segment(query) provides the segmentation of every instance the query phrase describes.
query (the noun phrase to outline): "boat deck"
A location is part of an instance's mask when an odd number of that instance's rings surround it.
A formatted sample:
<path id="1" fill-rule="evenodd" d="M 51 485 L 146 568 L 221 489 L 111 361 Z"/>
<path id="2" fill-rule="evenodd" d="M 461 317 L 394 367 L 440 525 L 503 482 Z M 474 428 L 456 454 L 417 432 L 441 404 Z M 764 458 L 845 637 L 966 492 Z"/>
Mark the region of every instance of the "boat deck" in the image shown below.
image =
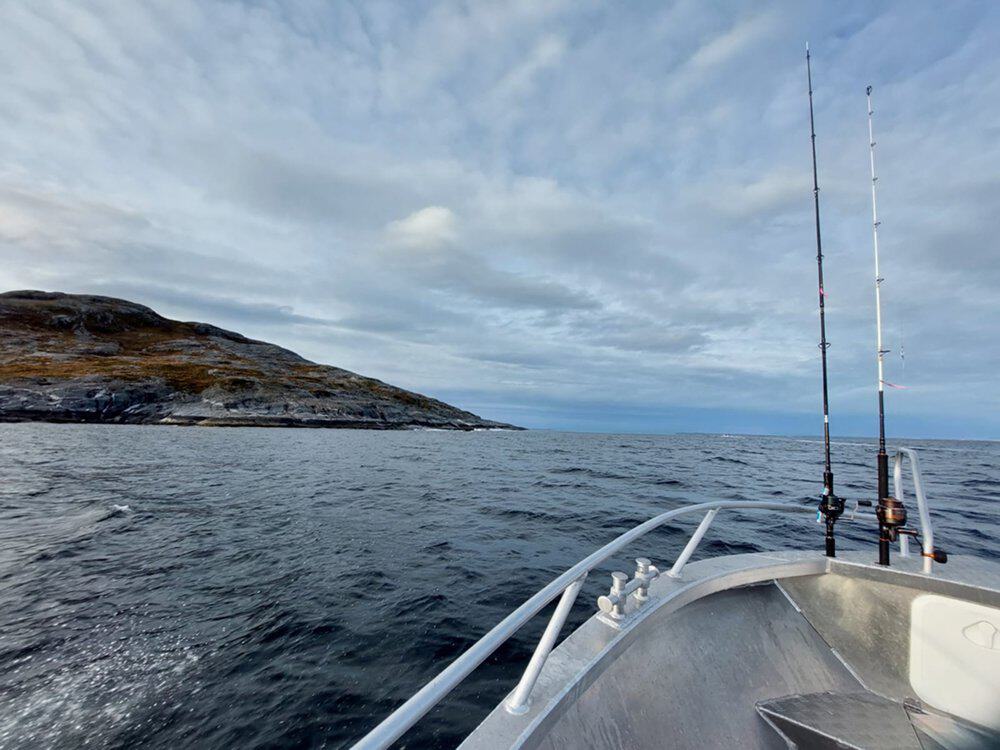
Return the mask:
<path id="1" fill-rule="evenodd" d="M 833 560 L 813 552 L 782 552 L 730 556 L 689 564 L 680 579 L 663 576 L 652 581 L 649 601 L 640 607 L 631 601 L 624 618 L 615 623 L 601 612 L 586 622 L 552 652 L 535 686 L 526 714 L 514 716 L 501 704 L 461 746 L 465 750 L 584 747 L 621 748 L 788 747 L 808 736 L 805 746 L 822 746 L 825 741 L 860 747 L 919 747 L 918 733 L 902 702 L 913 693 L 906 678 L 907 638 L 902 638 L 882 653 L 869 653 L 872 644 L 885 642 L 878 633 L 909 618 L 909 608 L 915 596 L 930 593 L 1000 609 L 1000 566 L 960 556 L 926 575 L 919 558 L 898 559 L 890 569 L 873 565 L 871 552 L 847 553 Z M 837 705 L 848 725 L 867 714 L 883 716 L 882 742 L 853 745 L 849 734 L 828 738 L 822 721 L 797 721 L 810 707 L 821 712 L 825 705 Z M 936 719 L 951 737 L 966 729 L 948 716 L 926 715 L 917 702 L 911 707 L 924 724 Z M 874 606 L 873 586 L 894 591 L 888 606 Z M 854 706 L 867 711 L 850 718 Z"/>

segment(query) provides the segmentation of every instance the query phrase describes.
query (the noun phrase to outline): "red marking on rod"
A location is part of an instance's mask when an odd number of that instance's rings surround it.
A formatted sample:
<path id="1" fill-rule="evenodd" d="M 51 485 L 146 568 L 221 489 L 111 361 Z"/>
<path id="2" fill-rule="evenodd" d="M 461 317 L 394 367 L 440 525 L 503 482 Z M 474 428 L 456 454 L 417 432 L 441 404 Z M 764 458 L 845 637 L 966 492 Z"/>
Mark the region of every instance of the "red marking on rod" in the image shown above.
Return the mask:
<path id="1" fill-rule="evenodd" d="M 882 383 L 892 388 L 899 389 L 909 389 L 909 387 L 904 385 L 900 385 L 896 384 L 883 380 Z"/>

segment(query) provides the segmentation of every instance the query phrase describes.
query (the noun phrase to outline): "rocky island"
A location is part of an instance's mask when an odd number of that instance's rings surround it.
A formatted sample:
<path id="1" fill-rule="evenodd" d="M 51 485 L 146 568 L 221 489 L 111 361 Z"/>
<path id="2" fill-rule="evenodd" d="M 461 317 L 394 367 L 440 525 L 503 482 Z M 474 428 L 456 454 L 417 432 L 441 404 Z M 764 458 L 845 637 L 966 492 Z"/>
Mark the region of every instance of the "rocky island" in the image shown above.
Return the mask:
<path id="1" fill-rule="evenodd" d="M 316 364 L 288 350 L 203 323 L 173 321 L 140 304 L 109 297 L 30 291 L 0 293 L 0 422 L 33 421 L 230 426 L 272 426 L 395 429 L 426 427 L 449 429 L 509 428 L 513 426 L 487 420 L 446 403 L 332 366 Z"/>

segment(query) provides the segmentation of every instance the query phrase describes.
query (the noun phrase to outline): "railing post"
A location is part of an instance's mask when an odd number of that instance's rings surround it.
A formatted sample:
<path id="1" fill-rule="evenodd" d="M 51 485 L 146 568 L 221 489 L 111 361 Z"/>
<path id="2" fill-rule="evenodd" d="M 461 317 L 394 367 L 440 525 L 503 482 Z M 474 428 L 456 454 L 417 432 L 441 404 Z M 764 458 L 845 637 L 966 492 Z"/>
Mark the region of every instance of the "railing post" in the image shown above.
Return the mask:
<path id="1" fill-rule="evenodd" d="M 667 575 L 673 578 L 680 578 L 681 571 L 695 551 L 697 547 L 713 521 L 719 509 L 715 508 L 708 511 L 671 569 Z"/>
<path id="2" fill-rule="evenodd" d="M 569 613 L 588 574 L 586 572 L 565 589 L 524 673 L 515 689 L 505 703 L 505 708 L 509 713 L 517 715 L 525 713 L 529 706 L 529 697 L 544 664 L 555 643 Z"/>
<path id="3" fill-rule="evenodd" d="M 897 452 L 894 467 L 894 482 L 897 499 L 903 501 L 902 464 L 904 455 L 909 460 L 914 492 L 917 502 L 921 531 L 922 541 L 921 556 L 923 560 L 923 572 L 930 575 L 933 571 L 934 537 L 933 529 L 926 498 L 923 490 L 918 460 L 915 452 L 907 448 L 900 448 Z"/>
<path id="4" fill-rule="evenodd" d="M 893 469 L 893 474 L 894 496 L 900 503 L 904 503 L 903 470 L 902 464 L 903 460 L 903 454 L 897 450 L 894 460 Z M 899 542 L 900 558 L 906 558 L 910 556 L 909 549 L 909 539 L 908 535 L 899 533 Z"/>
<path id="5" fill-rule="evenodd" d="M 897 500 L 904 503 L 903 470 L 902 464 L 903 460 L 903 453 L 898 450 L 895 456 L 893 469 L 894 489 L 894 495 Z"/>
<path id="6" fill-rule="evenodd" d="M 911 475 L 914 487 L 914 493 L 917 499 L 918 510 L 921 524 L 923 568 L 924 572 L 928 574 L 932 573 L 934 560 L 933 555 L 935 550 L 933 529 L 927 502 L 923 489 L 917 454 L 912 449 L 902 448 L 910 461 Z"/>

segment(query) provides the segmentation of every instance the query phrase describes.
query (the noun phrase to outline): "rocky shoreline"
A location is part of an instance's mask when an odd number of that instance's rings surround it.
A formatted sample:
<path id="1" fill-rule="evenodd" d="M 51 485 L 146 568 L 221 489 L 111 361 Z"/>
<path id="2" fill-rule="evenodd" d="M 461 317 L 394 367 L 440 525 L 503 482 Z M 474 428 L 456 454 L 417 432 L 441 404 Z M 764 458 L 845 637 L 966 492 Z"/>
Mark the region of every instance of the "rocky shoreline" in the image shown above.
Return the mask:
<path id="1" fill-rule="evenodd" d="M 338 368 L 314 363 L 286 349 L 207 324 L 173 321 L 137 303 L 106 297 L 34 291 L 0 293 L 0 422 L 29 421 L 253 427 L 346 428 L 387 430 L 428 428 L 463 430 L 520 428 L 486 419 L 431 398 Z"/>

